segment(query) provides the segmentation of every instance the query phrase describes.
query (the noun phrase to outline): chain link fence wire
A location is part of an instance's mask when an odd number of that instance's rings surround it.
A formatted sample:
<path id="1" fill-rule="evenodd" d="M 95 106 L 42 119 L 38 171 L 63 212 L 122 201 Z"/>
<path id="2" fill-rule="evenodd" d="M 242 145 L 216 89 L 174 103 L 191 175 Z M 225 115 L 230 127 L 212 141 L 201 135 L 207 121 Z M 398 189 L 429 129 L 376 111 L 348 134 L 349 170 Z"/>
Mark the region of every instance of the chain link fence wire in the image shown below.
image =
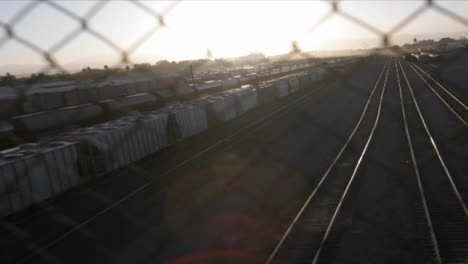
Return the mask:
<path id="1" fill-rule="evenodd" d="M 89 86 L 106 85 L 113 80 L 132 75 L 147 77 L 168 86 L 193 85 L 194 79 L 203 81 L 203 76 L 194 78 L 193 73 L 204 68 L 214 57 L 212 50 L 207 46 L 206 59 L 187 70 L 183 77 L 178 76 L 168 81 L 162 80 L 158 74 L 145 65 L 133 62 L 132 57 L 149 39 L 157 36 L 158 32 L 165 28 L 170 30 L 170 26 L 166 22 L 166 17 L 180 5 L 182 1 L 170 1 L 162 10 L 156 10 L 143 1 L 127 1 L 131 6 L 149 16 L 153 22 L 149 28 L 125 47 L 97 29 L 93 24 L 93 19 L 107 7 L 115 3 L 111 1 L 100 1 L 92 2 L 91 6 L 83 15 L 59 1 L 42 0 L 28 2 L 15 14 L 9 19 L 5 20 L 0 17 L 0 27 L 4 31 L 0 38 L 0 50 L 9 44 L 19 45 L 40 57 L 45 66 L 31 78 L 28 83 L 19 85 L 15 91 L 17 95 L 15 105 L 15 115 L 25 114 L 21 109 L 28 96 L 28 89 L 32 89 L 37 84 L 45 80 L 64 81 L 72 81 L 74 85 Z M 445 7 L 442 1 L 425 0 L 421 2 L 420 6 L 396 23 L 390 30 L 384 31 L 367 22 L 365 17 L 358 17 L 342 8 L 343 1 L 324 1 L 328 6 L 328 11 L 313 24 L 307 33 L 311 34 L 325 23 L 334 17 L 339 17 L 377 37 L 380 42 L 380 46 L 375 48 L 389 48 L 389 51 L 397 55 L 405 55 L 409 51 L 392 48 L 394 44 L 393 37 L 415 20 L 429 10 L 433 10 L 462 25 L 468 29 L 468 18 L 462 16 Z M 87 34 L 100 42 L 118 58 L 116 63 L 92 74 L 94 69 L 83 69 L 81 73 L 88 73 L 92 78 L 83 77 L 85 74 L 76 73 L 60 63 L 60 52 L 75 41 L 81 34 Z M 47 49 L 19 33 L 17 29 L 19 24 L 33 14 L 40 6 L 45 6 L 77 23 L 78 27 L 71 30 Z M 73 232 L 82 232 L 88 237 L 95 236 L 85 227 L 88 222 L 111 209 L 116 210 L 126 219 L 136 225 L 138 221 L 124 211 L 119 209 L 119 204 L 142 189 L 141 187 L 122 198 L 115 199 L 95 192 L 91 188 L 83 187 L 96 202 L 108 205 L 103 210 L 81 222 L 77 222 L 54 208 L 53 203 L 44 202 L 39 204 L 40 210 L 54 213 L 56 220 L 69 228 L 60 238 L 49 243 L 46 247 L 52 246 L 60 242 L 62 238 Z M 40 254 L 48 263 L 60 263 L 56 256 L 48 255 L 44 250 L 44 246 L 39 246 L 29 234 L 14 224 L 16 220 L 1 220 L 2 229 L 15 236 L 34 254 Z M 277 65 L 289 65 L 291 60 L 316 63 L 321 63 L 323 59 L 301 49 L 301 42 L 294 39 L 291 43 L 291 50 Z M 16 145 L 38 139 L 37 135 L 31 135 L 15 131 L 8 135 L 5 146 Z M 150 172 L 137 165 L 131 165 L 129 169 L 136 174 L 148 178 L 149 182 L 153 180 Z M 131 129 L 122 137 L 120 142 L 124 142 L 133 135 Z M 274 67 L 258 68 L 257 73 L 269 71 Z M 121 116 L 132 115 L 139 115 L 138 111 L 121 113 Z M 79 101 L 97 102 L 95 98 L 86 97 Z M 453 57 L 447 64 L 456 63 L 461 58 Z M 3 120 L 10 121 L 14 116 L 2 116 Z M 445 82 L 455 86 L 460 84 L 451 83 L 449 79 L 444 79 Z M 265 155 L 273 157 L 277 154 L 265 152 Z M 2 80 L 7 80 L 12 76 L 5 75 Z M 20 221 L 28 221 L 28 217 L 22 217 Z M 119 148 L 124 147 L 124 143 L 113 148 Z M 233 77 L 228 74 L 219 77 Z M 97 124 L 104 119 L 96 119 Z M 46 77 L 58 76 L 57 79 Z M 76 125 L 68 128 L 76 129 Z M 51 135 L 59 133 L 55 130 Z M 278 162 L 288 163 L 279 159 Z M 329 133 L 336 134 L 334 130 Z M 106 251 L 104 247 L 99 250 Z M 127 90 L 126 95 L 131 94 Z M 17 84 L 12 81 L 11 85 Z M 133 69 L 129 67 L 134 64 Z M 322 128 L 328 130 L 332 128 Z"/>
<path id="2" fill-rule="evenodd" d="M 92 27 L 93 19 L 108 6 L 113 4 L 112 1 L 99 1 L 94 3 L 84 15 L 79 15 L 73 10 L 62 5 L 60 1 L 47 1 L 32 1 L 27 4 L 7 21 L 0 20 L 0 26 L 5 31 L 0 40 L 0 49 L 4 47 L 7 43 L 12 42 L 25 48 L 41 57 L 45 66 L 37 74 L 37 79 L 32 78 L 31 83 L 43 81 L 40 77 L 46 74 L 62 73 L 62 80 L 72 80 L 83 83 L 82 78 L 77 74 L 72 72 L 59 62 L 58 54 L 82 34 L 86 33 L 98 40 L 117 56 L 118 60 L 114 65 L 106 66 L 108 73 L 98 77 L 104 81 L 123 75 L 122 71 L 132 64 L 131 56 L 149 39 L 153 37 L 162 29 L 168 27 L 164 19 L 179 5 L 180 1 L 169 2 L 168 6 L 159 12 L 155 10 L 142 1 L 127 1 L 134 7 L 153 19 L 153 23 L 148 30 L 136 38 L 128 47 L 124 48 L 104 33 Z M 468 26 L 468 19 L 444 7 L 443 2 L 428 1 L 421 1 L 421 6 L 396 23 L 394 27 L 387 31 L 383 31 L 369 23 L 363 18 L 357 17 L 343 9 L 340 1 L 325 1 L 329 6 L 329 11 L 311 26 L 309 34 L 334 17 L 338 16 L 355 25 L 375 35 L 380 41 L 380 48 L 392 47 L 392 37 L 417 18 L 429 10 L 434 10 L 458 23 Z M 17 25 L 34 13 L 39 7 L 44 5 L 78 23 L 79 27 L 73 29 L 55 43 L 46 49 L 16 32 Z M 301 50 L 301 43 L 294 39 L 291 44 L 291 52 L 284 59 L 293 58 L 313 59 L 312 55 Z M 145 74 L 150 74 L 154 76 L 154 72 L 145 67 L 137 68 Z M 18 90 L 20 99 L 27 93 L 27 88 Z M 208 46 L 206 59 L 213 59 L 213 54 Z M 203 67 L 203 63 L 195 66 L 196 67 Z M 395 51 L 404 52 L 399 50 Z"/>

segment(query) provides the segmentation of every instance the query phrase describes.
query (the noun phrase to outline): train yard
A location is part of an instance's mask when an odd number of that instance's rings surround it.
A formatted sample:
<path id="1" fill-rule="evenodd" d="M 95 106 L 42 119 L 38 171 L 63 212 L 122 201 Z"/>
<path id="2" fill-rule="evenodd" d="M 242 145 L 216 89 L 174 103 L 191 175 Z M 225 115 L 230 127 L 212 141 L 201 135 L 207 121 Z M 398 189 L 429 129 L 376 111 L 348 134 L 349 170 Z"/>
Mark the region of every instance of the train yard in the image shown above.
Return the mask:
<path id="1" fill-rule="evenodd" d="M 202 124 L 186 124 L 177 119 L 178 107 L 163 110 L 178 124 L 176 140 L 164 139 L 169 145 L 159 148 L 161 137 L 152 138 L 142 132 L 141 136 L 158 146 L 157 150 L 143 144 L 140 152 L 124 161 L 127 150 L 116 150 L 97 165 L 78 170 L 81 175 L 85 169 L 96 180 L 74 185 L 55 197 L 46 197 L 26 211 L 2 220 L 0 234 L 1 247 L 7 250 L 0 257 L 2 263 L 275 263 L 466 263 L 468 259 L 468 152 L 466 90 L 442 78 L 445 64 L 406 61 L 398 57 L 372 56 L 336 77 L 314 82 L 301 82 L 298 75 L 295 83 L 289 80 L 283 97 L 280 83 L 263 87 L 245 87 L 231 93 L 231 104 L 224 94 L 204 102 L 223 102 L 222 116 L 215 103 L 209 103 L 209 113 L 203 128 L 196 128 Z M 261 102 L 271 97 L 265 89 L 273 89 L 276 99 L 269 103 Z M 156 125 L 160 112 L 151 114 L 152 126 Z M 126 124 L 109 121 L 109 130 Z M 76 138 L 67 134 L 60 136 L 61 141 Z M 197 100 L 189 106 L 194 108 L 202 104 Z M 235 105 L 231 112 L 225 105 Z M 244 98 L 234 103 L 236 96 Z"/>
<path id="2" fill-rule="evenodd" d="M 418 82 L 428 84 L 424 88 L 431 91 L 445 109 L 446 115 L 442 120 L 459 121 L 450 139 L 461 143 L 465 128 L 466 112 L 453 110 L 451 106 L 460 105 L 460 100 L 441 87 L 451 97 L 452 101 L 443 98 L 421 75 L 424 71 L 417 72 L 413 64 L 402 65 L 401 61 L 393 61 L 387 65 L 387 75 L 380 85 L 379 95 L 371 94 L 368 102 L 375 100 L 373 112 L 368 110 L 371 117 L 365 135 L 359 139 L 360 144 L 351 156 L 354 160 L 347 158 L 341 151 L 336 158 L 353 165 L 343 172 L 337 167 L 335 173 L 329 168 L 311 194 L 266 262 L 273 264 L 275 259 L 284 260 L 288 263 L 362 263 L 372 260 L 378 263 L 465 263 L 467 256 L 467 232 L 466 190 L 460 191 L 466 184 L 462 161 L 467 149 L 454 154 L 445 147 L 441 152 L 437 142 L 446 141 L 439 127 L 433 128 L 424 116 L 424 111 L 428 111 L 427 101 L 421 108 L 419 101 L 427 91 L 418 90 L 415 94 L 413 86 L 423 87 Z M 459 160 L 458 164 L 452 163 L 449 170 L 445 160 Z M 432 128 L 440 133 L 436 139 L 431 133 Z M 390 81 L 387 77 L 390 69 L 394 75 Z M 403 123 L 399 115 L 398 111 L 403 115 Z M 387 91 L 388 86 L 396 88 Z M 359 121 L 354 129 L 359 129 Z M 361 118 L 365 117 L 366 107 Z M 431 105 L 436 103 L 432 97 Z M 349 140 L 356 136 L 352 133 Z M 373 138 L 377 143 L 372 143 Z"/>

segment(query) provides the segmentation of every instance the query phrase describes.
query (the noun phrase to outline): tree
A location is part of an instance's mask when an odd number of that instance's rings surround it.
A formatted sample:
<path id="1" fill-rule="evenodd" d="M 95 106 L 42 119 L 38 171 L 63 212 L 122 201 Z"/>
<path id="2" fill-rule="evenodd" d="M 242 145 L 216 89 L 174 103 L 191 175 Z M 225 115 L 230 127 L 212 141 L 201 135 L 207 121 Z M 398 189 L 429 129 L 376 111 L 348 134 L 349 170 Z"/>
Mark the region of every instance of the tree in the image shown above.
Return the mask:
<path id="1" fill-rule="evenodd" d="M 227 67 L 231 67 L 234 65 L 231 62 L 225 59 L 216 59 L 215 62 L 218 66 L 226 68 Z"/>
<path id="2" fill-rule="evenodd" d="M 15 76 L 10 74 L 8 71 L 5 76 L 1 77 L 0 78 L 0 85 L 13 85 L 17 83 L 17 80 Z"/>
<path id="3" fill-rule="evenodd" d="M 170 65 L 170 62 L 166 60 L 161 60 L 157 62 L 156 65 L 157 66 L 166 67 Z"/>
<path id="4" fill-rule="evenodd" d="M 418 38 L 414 38 L 413 41 L 414 44 L 416 44 L 418 40 L 416 39 Z"/>
<path id="5" fill-rule="evenodd" d="M 441 39 L 440 38 L 439 43 L 447 43 L 454 42 L 455 40 L 451 38 L 446 37 Z"/>
<path id="6" fill-rule="evenodd" d="M 401 48 L 399 45 L 394 45 L 391 47 L 391 51 L 392 50 L 395 52 L 400 52 Z"/>
<path id="7" fill-rule="evenodd" d="M 39 73 L 37 74 L 31 74 L 31 76 L 27 78 L 26 79 L 26 83 L 29 84 L 37 83 L 46 81 L 50 81 L 50 76 L 47 75 L 43 73 Z"/>
<path id="8" fill-rule="evenodd" d="M 437 47 L 439 50 L 446 50 L 448 46 L 447 42 L 440 42 Z"/>
<path id="9" fill-rule="evenodd" d="M 107 72 L 109 69 L 108 65 L 104 65 L 104 68 Z"/>
<path id="10" fill-rule="evenodd" d="M 150 69 L 151 65 L 148 63 L 141 63 L 139 64 L 135 64 L 133 65 L 133 69 L 137 71 L 147 71 Z"/>

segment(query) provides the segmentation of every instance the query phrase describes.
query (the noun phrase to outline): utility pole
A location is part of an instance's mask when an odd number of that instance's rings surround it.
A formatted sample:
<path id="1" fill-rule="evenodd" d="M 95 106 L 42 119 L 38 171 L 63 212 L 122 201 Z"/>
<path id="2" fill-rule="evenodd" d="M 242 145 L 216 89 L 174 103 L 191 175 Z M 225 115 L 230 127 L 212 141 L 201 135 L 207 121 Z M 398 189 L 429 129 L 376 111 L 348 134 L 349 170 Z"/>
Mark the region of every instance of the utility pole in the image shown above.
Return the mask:
<path id="1" fill-rule="evenodd" d="M 190 70 L 192 82 L 193 88 L 195 88 L 195 83 L 194 78 L 193 67 L 191 63 L 190 66 Z"/>

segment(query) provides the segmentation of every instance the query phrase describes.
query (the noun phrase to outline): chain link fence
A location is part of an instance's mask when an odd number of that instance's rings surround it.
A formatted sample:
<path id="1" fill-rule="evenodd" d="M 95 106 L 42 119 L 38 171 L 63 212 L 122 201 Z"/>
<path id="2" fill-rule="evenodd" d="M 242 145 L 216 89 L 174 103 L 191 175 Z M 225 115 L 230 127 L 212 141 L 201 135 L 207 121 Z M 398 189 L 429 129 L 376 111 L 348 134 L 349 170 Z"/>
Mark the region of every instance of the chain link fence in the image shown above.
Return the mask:
<path id="1" fill-rule="evenodd" d="M 180 1 L 169 1 L 161 10 L 156 10 L 145 1 L 128 1 L 131 7 L 151 17 L 153 23 L 147 30 L 124 47 L 104 33 L 96 29 L 93 20 L 107 7 L 116 3 L 111 1 L 102 1 L 92 2 L 91 7 L 85 12 L 77 12 L 58 1 L 30 1 L 7 21 L 0 17 L 0 26 L 3 30 L 0 40 L 0 50 L 9 44 L 19 45 L 40 57 L 45 67 L 28 78 L 17 79 L 9 73 L 1 77 L 3 85 L 0 89 L 14 89 L 15 99 L 4 103 L 0 110 L 4 108 L 1 118 L 5 120 L 6 124 L 15 123 L 15 116 L 35 115 L 34 111 L 24 111 L 24 105 L 37 105 L 39 101 L 47 106 L 48 102 L 39 96 L 32 96 L 31 90 L 40 87 L 40 83 L 49 82 L 78 91 L 78 87 L 87 87 L 86 94 L 78 93 L 72 99 L 60 94 L 61 101 L 68 101 L 81 105 L 99 103 L 106 99 L 97 94 L 90 92 L 91 88 L 109 86 L 112 92 L 121 97 L 144 93 L 155 95 L 156 99 L 164 101 L 164 93 L 156 92 L 149 87 L 154 86 L 161 90 L 165 87 L 169 87 L 173 90 L 181 86 L 192 87 L 214 78 L 219 79 L 235 77 L 233 73 L 220 73 L 203 76 L 198 73 L 208 64 L 213 64 L 213 52 L 207 46 L 206 59 L 188 62 L 183 73 L 165 79 L 149 64 L 133 62 L 132 57 L 149 39 L 154 37 L 163 29 L 171 30 L 171 26 L 166 23 L 166 17 L 184 3 Z M 366 17 L 358 17 L 342 8 L 343 1 L 324 1 L 329 10 L 310 27 L 310 33 L 317 29 L 334 17 L 340 17 L 374 35 L 380 42 L 379 48 L 385 48 L 398 55 L 406 55 L 412 51 L 394 47 L 394 36 L 427 11 L 432 10 L 443 15 L 468 29 L 468 19 L 444 7 L 444 1 L 421 1 L 420 6 L 398 22 L 389 31 L 383 31 L 366 21 Z M 79 25 L 46 49 L 16 31 L 18 25 L 36 12 L 40 6 L 45 6 L 58 13 L 71 19 Z M 14 129 L 1 138 L 4 142 L 0 147 L 4 148 L 39 140 L 47 142 L 47 138 L 57 139 L 57 135 L 87 132 L 79 126 L 99 124 L 109 120 L 124 117 L 128 123 L 135 121 L 127 116 L 138 116 L 166 104 L 150 103 L 147 108 L 136 110 L 127 110 L 115 114 L 102 116 L 100 110 L 98 114 L 89 113 L 92 118 L 85 118 L 73 124 L 56 127 L 50 131 L 32 134 Z M 81 34 L 87 34 L 99 42 L 115 55 L 117 62 L 102 69 L 85 68 L 77 73 L 60 63 L 60 52 L 75 41 Z M 301 49 L 301 41 L 292 41 L 290 52 L 271 65 L 255 68 L 257 76 L 251 83 L 258 86 L 272 77 L 278 78 L 268 73 L 278 67 L 306 64 L 316 68 L 328 60 L 314 55 Z M 140 134 L 138 127 L 150 126 L 141 120 L 132 125 L 128 125 L 124 132 L 114 136 L 115 142 L 106 152 L 118 154 L 108 156 L 113 159 L 114 168 L 118 168 L 118 159 L 138 160 L 155 151 L 154 148 L 127 158 L 129 147 L 124 143 L 136 137 L 148 140 L 148 135 Z M 61 222 L 67 222 L 72 232 L 84 226 L 101 213 L 117 207 L 128 196 L 116 200 L 93 193 L 99 202 L 110 205 L 93 216 L 81 222 L 76 222 L 58 212 L 54 212 Z M 85 171 L 79 173 L 89 175 L 105 174 L 109 172 L 101 169 L 106 160 L 99 160 L 95 146 L 102 142 L 92 142 L 79 151 L 86 152 L 93 162 L 90 166 L 89 160 L 79 161 L 87 164 Z M 9 221 L 2 221 L 2 228 L 20 238 L 31 252 L 42 254 L 43 247 L 39 246 L 32 242 L 26 234 Z M 31 162 L 38 163 L 37 167 L 54 162 L 72 166 L 76 159 L 72 150 L 63 145 L 63 160 L 57 160 L 57 156 L 43 157 Z M 61 178 L 59 185 L 75 186 L 81 181 L 80 176 L 74 175 L 65 168 L 52 168 L 68 176 L 65 183 Z M 158 121 L 172 123 L 169 129 L 177 130 L 176 134 L 182 132 L 173 124 L 178 120 L 155 117 L 151 126 L 157 126 Z M 40 109 L 40 112 L 49 111 L 72 107 L 74 103 L 69 104 L 49 105 L 48 109 Z M 453 86 L 461 86 L 461 84 L 452 82 L 449 77 L 445 77 L 437 73 L 436 69 L 428 66 L 438 77 Z M 131 170 L 140 175 L 146 175 L 151 173 L 136 165 L 131 165 Z M 53 205 L 43 201 L 39 206 L 46 211 L 54 211 Z M 125 79 L 130 79 L 125 89 L 119 92 L 117 86 Z M 456 65 L 460 58 L 453 56 L 445 63 Z M 42 255 L 46 260 L 52 263 L 58 262 L 54 256 Z M 87 111 L 96 111 L 83 108 L 73 114 L 80 115 Z M 53 187 L 59 195 L 61 187 Z M 53 240 L 48 246 L 54 245 L 57 241 Z M 134 192 L 140 191 L 142 187 L 137 187 Z M 302 72 L 300 68 L 292 73 Z M 275 153 L 265 153 L 274 157 Z M 114 123 L 113 126 L 126 125 Z M 154 141 L 163 139 L 155 137 Z M 140 148 L 146 149 L 143 143 Z M 10 113 L 4 114 L 12 109 Z"/>
<path id="2" fill-rule="evenodd" d="M 49 81 L 73 81 L 85 85 L 92 81 L 99 81 L 103 82 L 127 75 L 130 70 L 137 73 L 154 78 L 158 75 L 155 71 L 150 69 L 150 64 L 133 62 L 132 57 L 145 42 L 157 35 L 159 31 L 165 28 L 171 30 L 170 26 L 166 25 L 166 18 L 182 1 L 175 1 L 164 2 L 164 7 L 157 10 L 143 1 L 128 1 L 130 9 L 134 9 L 144 16 L 150 16 L 153 22 L 145 32 L 131 40 L 126 48 L 104 32 L 99 31 L 93 23 L 96 17 L 107 7 L 116 4 L 111 1 L 103 1 L 93 2 L 86 12 L 78 12 L 58 1 L 31 1 L 24 5 L 19 11 L 6 21 L 0 18 L 0 27 L 4 30 L 0 38 L 0 49 L 4 48 L 7 44 L 20 46 L 43 60 L 44 68 L 22 81 L 17 81 L 9 74 L 2 77 L 3 85 L 18 84 L 31 84 Z M 468 28 L 468 19 L 444 7 L 443 1 L 421 1 L 420 7 L 407 13 L 408 15 L 396 23 L 390 30 L 384 31 L 366 21 L 366 17 L 358 17 L 340 7 L 347 2 L 333 1 L 324 1 L 328 6 L 329 11 L 324 14 L 310 27 L 310 34 L 334 17 L 340 17 L 370 33 L 380 40 L 380 48 L 390 48 L 393 44 L 392 37 L 396 35 L 409 24 L 431 9 Z M 80 26 L 74 28 L 47 48 L 42 47 L 29 38 L 17 32 L 16 28 L 19 24 L 37 11 L 41 6 L 47 6 L 51 12 L 57 13 L 72 20 Z M 73 72 L 66 66 L 60 63 L 60 52 L 75 41 L 79 37 L 86 33 L 99 42 L 117 58 L 117 62 L 113 65 L 105 65 L 105 70 L 93 69 L 86 67 L 77 73 Z M 292 58 L 296 59 L 301 58 L 307 60 L 314 59 L 311 54 L 301 50 L 301 43 L 294 39 L 291 44 L 291 51 L 284 59 Z M 177 85 L 191 82 L 193 77 L 187 64 L 187 70 L 181 81 L 171 80 Z M 20 98 L 24 98 L 31 86 L 16 90 Z M 202 68 L 204 64 L 210 63 L 205 60 L 198 63 L 192 62 L 194 68 Z M 206 59 L 213 59 L 213 55 L 208 45 Z M 399 48 L 392 51 L 403 53 L 408 52 Z M 23 109 L 17 109 L 13 112 L 21 113 Z M 94 82 L 93 86 L 98 86 L 100 82 Z M 136 64 L 131 70 L 131 64 Z"/>
<path id="3" fill-rule="evenodd" d="M 141 1 L 129 1 L 136 9 L 140 10 L 154 19 L 154 23 L 149 30 L 134 40 L 128 48 L 124 48 L 103 33 L 96 30 L 90 25 L 94 17 L 100 13 L 106 6 L 112 5 L 112 1 L 102 1 L 97 2 L 83 15 L 79 15 L 64 6 L 58 1 L 31 1 L 7 21 L 0 21 L 0 25 L 5 32 L 0 40 L 0 48 L 10 41 L 14 41 L 32 51 L 42 57 L 46 66 L 41 72 L 46 73 L 53 70 L 57 70 L 61 72 L 69 72 L 57 60 L 55 55 L 62 49 L 73 41 L 81 34 L 86 32 L 106 45 L 108 49 L 114 51 L 120 61 L 113 67 L 119 67 L 123 65 L 127 65 L 131 63 L 130 57 L 136 50 L 161 29 L 167 26 L 165 22 L 166 17 L 181 1 L 177 1 L 169 2 L 168 6 L 160 11 L 154 10 Z M 37 45 L 32 41 L 22 36 L 15 31 L 15 27 L 33 13 L 40 5 L 47 5 L 55 11 L 75 21 L 80 25 L 77 29 L 72 30 L 48 49 L 44 49 Z M 408 14 L 408 15 L 389 30 L 385 32 L 381 30 L 369 23 L 363 18 L 356 17 L 346 11 L 341 9 L 339 1 L 327 1 L 330 6 L 329 11 L 318 20 L 315 24 L 311 26 L 311 31 L 319 27 L 334 16 L 340 16 L 350 22 L 376 35 L 381 41 L 381 47 L 390 47 L 392 44 L 392 36 L 396 34 L 400 31 L 407 25 L 430 9 L 438 12 L 461 24 L 468 26 L 468 19 L 448 9 L 443 6 L 443 1 L 439 2 L 428 0 L 426 1 L 421 1 L 421 6 Z M 298 43 L 292 43 L 292 52 L 301 52 Z M 208 48 L 207 56 L 209 59 L 212 55 Z"/>

